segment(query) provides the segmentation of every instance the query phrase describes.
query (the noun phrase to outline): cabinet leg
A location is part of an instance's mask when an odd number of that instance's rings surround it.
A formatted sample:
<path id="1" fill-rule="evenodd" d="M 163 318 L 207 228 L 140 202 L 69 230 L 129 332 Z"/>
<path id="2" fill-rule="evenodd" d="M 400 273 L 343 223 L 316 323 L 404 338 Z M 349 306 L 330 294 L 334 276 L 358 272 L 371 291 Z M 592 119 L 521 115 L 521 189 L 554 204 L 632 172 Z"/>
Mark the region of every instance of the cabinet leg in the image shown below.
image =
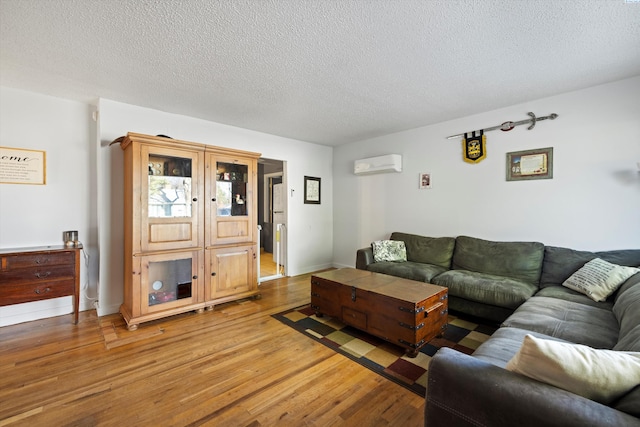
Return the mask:
<path id="1" fill-rule="evenodd" d="M 258 294 L 254 296 L 254 299 L 259 300 L 262 298 L 261 294 Z"/>
<path id="2" fill-rule="evenodd" d="M 204 312 L 204 308 L 199 308 L 195 311 L 199 314 L 202 314 Z"/>
<path id="3" fill-rule="evenodd" d="M 128 331 L 133 331 L 137 330 L 139 325 L 137 324 L 131 324 L 127 326 Z"/>
<path id="4" fill-rule="evenodd" d="M 206 309 L 208 311 L 212 311 L 214 310 L 214 306 L 213 305 L 211 306 L 207 306 Z"/>

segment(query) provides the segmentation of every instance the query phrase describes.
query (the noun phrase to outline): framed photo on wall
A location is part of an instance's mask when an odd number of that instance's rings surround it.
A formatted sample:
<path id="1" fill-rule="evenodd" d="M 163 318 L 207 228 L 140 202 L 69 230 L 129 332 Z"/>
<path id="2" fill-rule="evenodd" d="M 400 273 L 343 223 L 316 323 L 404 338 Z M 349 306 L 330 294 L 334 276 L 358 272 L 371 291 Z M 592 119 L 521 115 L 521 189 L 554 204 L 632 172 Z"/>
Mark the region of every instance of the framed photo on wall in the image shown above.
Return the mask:
<path id="1" fill-rule="evenodd" d="M 321 178 L 314 177 L 304 176 L 304 204 L 321 204 Z"/>
<path id="2" fill-rule="evenodd" d="M 419 176 L 419 189 L 431 189 L 432 182 L 431 179 L 431 174 L 429 173 L 420 173 Z"/>
<path id="3" fill-rule="evenodd" d="M 553 179 L 553 147 L 514 152 L 506 153 L 506 181 L 530 180 L 543 179 Z"/>

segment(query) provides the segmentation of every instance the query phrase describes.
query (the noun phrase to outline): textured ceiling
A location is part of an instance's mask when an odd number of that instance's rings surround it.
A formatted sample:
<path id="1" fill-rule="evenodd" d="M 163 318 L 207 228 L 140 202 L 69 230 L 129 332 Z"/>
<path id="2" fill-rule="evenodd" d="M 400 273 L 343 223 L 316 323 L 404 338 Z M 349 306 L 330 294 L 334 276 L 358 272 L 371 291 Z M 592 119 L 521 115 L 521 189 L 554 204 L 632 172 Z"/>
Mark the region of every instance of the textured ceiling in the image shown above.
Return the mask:
<path id="1" fill-rule="evenodd" d="M 503 0 L 226 0 L 0 0 L 0 85 L 93 103 L 99 97 L 321 144 L 336 145 L 427 125 L 625 78 L 640 75 L 640 3 L 629 0 L 549 0 L 527 1 Z"/>

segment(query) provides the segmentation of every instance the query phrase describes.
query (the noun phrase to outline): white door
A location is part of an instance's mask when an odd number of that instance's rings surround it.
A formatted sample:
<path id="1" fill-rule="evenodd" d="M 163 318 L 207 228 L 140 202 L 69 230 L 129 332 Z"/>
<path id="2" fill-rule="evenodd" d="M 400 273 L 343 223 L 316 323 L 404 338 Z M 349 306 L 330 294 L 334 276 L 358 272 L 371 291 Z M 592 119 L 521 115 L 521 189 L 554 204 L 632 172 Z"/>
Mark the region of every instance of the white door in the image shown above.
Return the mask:
<path id="1" fill-rule="evenodd" d="M 284 184 L 281 183 L 273 185 L 273 245 L 273 260 L 280 265 L 284 265 L 284 238 L 283 240 L 284 227 L 286 219 L 286 213 L 284 209 Z"/>

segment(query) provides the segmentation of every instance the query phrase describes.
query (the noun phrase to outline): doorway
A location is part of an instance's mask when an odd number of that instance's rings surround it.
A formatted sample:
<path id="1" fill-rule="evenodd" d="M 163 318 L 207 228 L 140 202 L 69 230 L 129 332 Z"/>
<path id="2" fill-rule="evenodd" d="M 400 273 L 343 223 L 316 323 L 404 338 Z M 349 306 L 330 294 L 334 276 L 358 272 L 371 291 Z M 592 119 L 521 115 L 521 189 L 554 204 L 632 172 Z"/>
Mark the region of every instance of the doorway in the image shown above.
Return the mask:
<path id="1" fill-rule="evenodd" d="M 258 161 L 258 221 L 259 241 L 258 278 L 259 282 L 275 279 L 286 275 L 287 207 L 285 161 L 261 158 Z"/>

